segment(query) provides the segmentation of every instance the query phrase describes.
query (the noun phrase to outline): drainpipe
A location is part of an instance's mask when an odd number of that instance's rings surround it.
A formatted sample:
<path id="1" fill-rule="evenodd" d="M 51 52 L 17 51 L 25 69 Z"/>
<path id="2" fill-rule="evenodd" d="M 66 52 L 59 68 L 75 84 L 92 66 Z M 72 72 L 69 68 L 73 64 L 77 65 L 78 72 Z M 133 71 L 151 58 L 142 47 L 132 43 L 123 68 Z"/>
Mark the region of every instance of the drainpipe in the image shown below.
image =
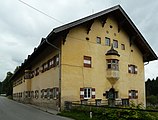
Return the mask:
<path id="1" fill-rule="evenodd" d="M 144 99 L 145 97 L 144 102 L 144 106 L 146 109 L 146 96 L 145 92 L 146 94 L 145 86 L 144 84 L 144 92 L 145 90 L 144 95 Z M 146 64 L 143 65 L 145 66 L 149 64 L 149 60 Z"/>
<path id="2" fill-rule="evenodd" d="M 59 102 L 58 111 L 62 110 L 61 109 L 61 49 L 54 45 L 50 43 L 47 39 L 46 37 L 45 40 L 47 44 L 48 44 L 59 51 Z"/>

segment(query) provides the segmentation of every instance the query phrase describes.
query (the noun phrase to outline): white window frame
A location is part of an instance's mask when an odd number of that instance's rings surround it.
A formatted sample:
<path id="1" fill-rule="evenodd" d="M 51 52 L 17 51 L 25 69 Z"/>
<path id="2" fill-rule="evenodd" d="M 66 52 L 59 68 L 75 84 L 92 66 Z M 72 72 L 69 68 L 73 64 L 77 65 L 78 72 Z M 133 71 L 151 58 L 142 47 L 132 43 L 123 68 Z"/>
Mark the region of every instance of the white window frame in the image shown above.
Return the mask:
<path id="1" fill-rule="evenodd" d="M 84 88 L 84 99 L 91 99 L 92 97 L 92 89 L 90 88 Z"/>

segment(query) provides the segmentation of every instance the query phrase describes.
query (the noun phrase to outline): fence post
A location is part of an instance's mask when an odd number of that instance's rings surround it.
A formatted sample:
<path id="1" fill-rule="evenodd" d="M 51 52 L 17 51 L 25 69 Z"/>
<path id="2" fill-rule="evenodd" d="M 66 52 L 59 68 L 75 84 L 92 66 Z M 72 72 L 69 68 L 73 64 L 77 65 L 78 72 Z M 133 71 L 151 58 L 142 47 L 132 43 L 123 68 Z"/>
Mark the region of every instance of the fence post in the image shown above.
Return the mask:
<path id="1" fill-rule="evenodd" d="M 92 119 L 92 111 L 90 111 L 90 119 Z"/>

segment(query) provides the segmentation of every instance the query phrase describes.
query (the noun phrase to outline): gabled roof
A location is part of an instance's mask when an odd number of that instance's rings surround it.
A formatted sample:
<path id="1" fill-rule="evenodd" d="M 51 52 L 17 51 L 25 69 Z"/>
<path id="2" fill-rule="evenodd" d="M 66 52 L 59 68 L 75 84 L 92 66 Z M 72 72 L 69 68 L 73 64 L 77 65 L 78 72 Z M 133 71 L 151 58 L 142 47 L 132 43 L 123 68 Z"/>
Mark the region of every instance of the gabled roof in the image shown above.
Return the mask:
<path id="1" fill-rule="evenodd" d="M 57 40 L 54 38 L 58 37 L 58 35 L 66 33 L 71 29 L 78 26 L 89 22 L 95 19 L 100 18 L 104 18 L 109 15 L 113 15 L 116 19 L 119 24 L 120 24 L 120 28 L 123 28 L 129 35 L 131 39 L 130 40 L 131 44 L 134 43 L 135 43 L 141 52 L 142 52 L 143 56 L 143 60 L 144 62 L 148 62 L 153 60 L 157 60 L 158 58 L 157 56 L 147 42 L 139 31 L 131 20 L 125 12 L 120 5 L 118 5 L 100 12 L 94 14 L 81 19 L 75 21 L 64 25 L 56 28 L 52 30 L 52 31 L 46 38 L 51 42 Z M 28 67 L 29 65 L 33 59 L 37 57 L 43 49 L 45 49 L 48 45 L 45 40 L 46 39 L 42 39 L 41 43 L 40 44 L 34 51 L 25 61 L 21 66 L 19 70 L 15 73 L 11 79 L 15 79 L 15 77 L 19 74 L 21 70 L 26 69 L 27 65 Z M 58 41 L 57 41 L 55 42 L 60 42 Z"/>
<path id="2" fill-rule="evenodd" d="M 149 45 L 145 39 L 139 31 L 132 21 L 125 12 L 120 5 L 118 5 L 113 7 L 102 11 L 89 16 L 75 21 L 64 25 L 56 28 L 54 29 L 53 30 L 47 37 L 48 38 L 52 36 L 54 36 L 59 33 L 69 30 L 75 27 L 90 21 L 99 18 L 104 17 L 109 15 L 113 15 L 117 20 L 120 25 L 120 27 L 124 29 L 129 35 L 130 36 L 130 40 L 131 44 L 134 43 L 136 44 L 139 49 L 142 53 L 143 54 L 143 58 L 144 62 L 148 62 L 153 60 L 157 60 L 158 58 L 157 56 Z"/>

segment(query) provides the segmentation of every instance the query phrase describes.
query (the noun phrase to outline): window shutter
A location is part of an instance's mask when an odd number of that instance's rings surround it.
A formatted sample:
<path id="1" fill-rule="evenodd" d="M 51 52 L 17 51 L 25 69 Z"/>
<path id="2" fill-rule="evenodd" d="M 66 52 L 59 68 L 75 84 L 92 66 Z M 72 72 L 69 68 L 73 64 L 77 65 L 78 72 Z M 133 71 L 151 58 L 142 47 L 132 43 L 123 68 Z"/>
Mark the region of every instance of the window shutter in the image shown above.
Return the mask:
<path id="1" fill-rule="evenodd" d="M 95 88 L 92 88 L 92 99 L 95 99 Z"/>
<path id="2" fill-rule="evenodd" d="M 80 98 L 83 99 L 84 99 L 84 88 L 80 88 Z"/>
<path id="3" fill-rule="evenodd" d="M 109 91 L 106 91 L 106 98 L 109 98 Z"/>
<path id="4" fill-rule="evenodd" d="M 44 66 L 43 64 L 40 68 L 41 73 L 45 72 L 44 71 Z"/>
<path id="5" fill-rule="evenodd" d="M 137 74 L 138 70 L 136 65 L 135 68 L 135 74 Z"/>
<path id="6" fill-rule="evenodd" d="M 91 68 L 91 57 L 87 56 L 84 56 L 84 67 L 88 67 Z"/>
<path id="7" fill-rule="evenodd" d="M 128 72 L 131 73 L 131 65 L 128 65 Z"/>
<path id="8" fill-rule="evenodd" d="M 47 89 L 45 89 L 44 92 L 44 98 L 47 98 Z"/>
<path id="9" fill-rule="evenodd" d="M 138 90 L 135 90 L 136 95 L 135 99 L 138 99 Z"/>
<path id="10" fill-rule="evenodd" d="M 129 90 L 129 99 L 131 99 L 131 90 Z"/>
<path id="11" fill-rule="evenodd" d="M 56 97 L 58 100 L 59 96 L 59 89 L 60 88 L 56 87 Z"/>

